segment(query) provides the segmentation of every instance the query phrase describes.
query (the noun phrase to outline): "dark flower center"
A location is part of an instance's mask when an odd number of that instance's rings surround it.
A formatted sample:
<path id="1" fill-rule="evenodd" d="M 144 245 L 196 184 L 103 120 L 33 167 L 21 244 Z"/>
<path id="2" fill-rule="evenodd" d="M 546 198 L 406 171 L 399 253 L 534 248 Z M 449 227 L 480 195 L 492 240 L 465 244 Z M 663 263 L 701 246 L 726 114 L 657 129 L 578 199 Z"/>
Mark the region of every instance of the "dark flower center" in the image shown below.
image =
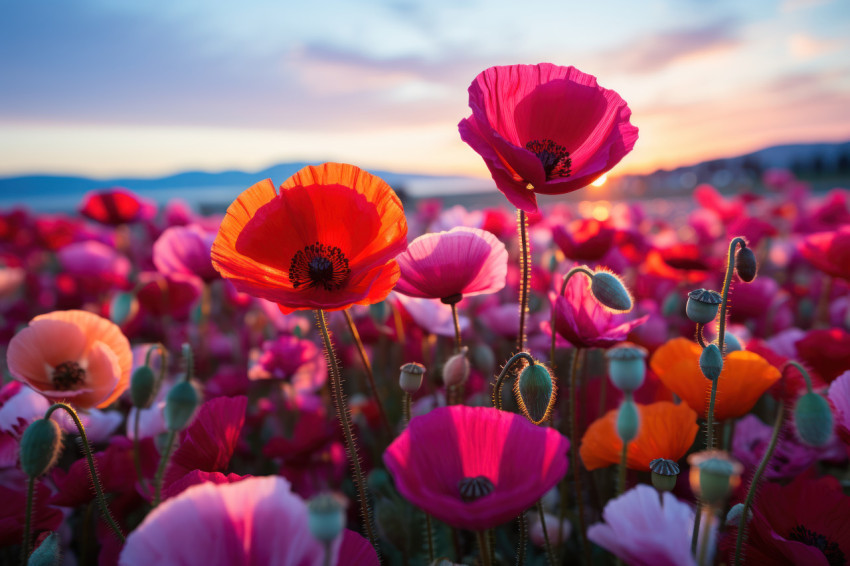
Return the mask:
<path id="1" fill-rule="evenodd" d="M 788 539 L 803 543 L 816 548 L 822 552 L 830 566 L 846 566 L 847 563 L 844 554 L 837 543 L 828 539 L 823 535 L 810 530 L 802 525 L 796 525 L 789 533 Z"/>
<path id="2" fill-rule="evenodd" d="M 486 476 L 478 476 L 473 478 L 467 477 L 462 479 L 458 482 L 458 486 L 462 499 L 467 502 L 470 502 L 490 494 L 494 488 L 494 484 Z"/>
<path id="3" fill-rule="evenodd" d="M 328 291 L 337 290 L 344 286 L 350 274 L 349 261 L 338 246 L 326 246 L 317 242 L 297 252 L 292 259 L 289 270 L 289 278 L 295 288 L 304 286 L 311 288 L 320 286 Z"/>
<path id="4" fill-rule="evenodd" d="M 86 373 L 77 362 L 71 361 L 66 361 L 56 366 L 53 371 L 52 380 L 55 390 L 64 391 L 75 389 L 78 385 L 83 383 L 85 379 Z"/>
<path id="5" fill-rule="evenodd" d="M 565 147 L 549 139 L 528 141 L 525 148 L 535 154 L 542 163 L 546 176 L 547 181 L 559 178 L 569 177 L 571 174 L 571 159 L 568 152 Z"/>

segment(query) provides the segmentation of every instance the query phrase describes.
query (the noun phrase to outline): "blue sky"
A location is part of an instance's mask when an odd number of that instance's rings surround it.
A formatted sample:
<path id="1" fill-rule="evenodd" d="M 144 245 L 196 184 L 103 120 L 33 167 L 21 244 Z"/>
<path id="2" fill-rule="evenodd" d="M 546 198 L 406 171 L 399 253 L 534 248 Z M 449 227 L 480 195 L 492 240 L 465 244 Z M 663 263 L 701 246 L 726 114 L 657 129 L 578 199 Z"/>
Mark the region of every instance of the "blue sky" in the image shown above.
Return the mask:
<path id="1" fill-rule="evenodd" d="M 189 169 L 258 169 L 283 160 L 341 160 L 370 168 L 412 172 L 487 175 L 482 161 L 458 139 L 457 122 L 468 114 L 466 88 L 478 72 L 492 65 L 548 61 L 576 67 L 597 76 L 601 85 L 617 90 L 629 104 L 642 135 L 634 151 L 619 167 L 618 172 L 644 172 L 752 150 L 775 143 L 850 140 L 850 3 L 844 0 L 671 0 L 579 2 L 517 1 L 261 1 L 240 3 L 193 0 L 162 2 L 87 0 L 2 3 L 0 17 L 0 175 L 46 172 L 106 176 L 127 174 L 153 176 Z"/>

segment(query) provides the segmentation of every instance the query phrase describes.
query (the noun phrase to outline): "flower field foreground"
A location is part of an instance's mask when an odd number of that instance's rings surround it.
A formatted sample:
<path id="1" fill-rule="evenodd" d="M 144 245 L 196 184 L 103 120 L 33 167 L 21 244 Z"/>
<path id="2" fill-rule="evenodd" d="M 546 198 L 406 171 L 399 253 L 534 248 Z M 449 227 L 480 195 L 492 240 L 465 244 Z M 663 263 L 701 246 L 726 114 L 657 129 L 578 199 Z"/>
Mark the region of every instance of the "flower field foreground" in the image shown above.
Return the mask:
<path id="1" fill-rule="evenodd" d="M 471 115 L 459 123 L 460 136 L 480 155 L 506 199 L 504 206 L 472 211 L 425 200 L 406 206 L 385 181 L 352 164 L 328 163 L 306 167 L 289 179 L 261 179 L 237 195 L 224 215 L 200 215 L 174 200 L 160 209 L 123 187 L 98 190 L 81 201 L 78 215 L 41 215 L 22 209 L 0 211 L 0 339 L 5 358 L 0 408 L 0 564 L 244 565 L 611 564 L 850 564 L 850 278 L 850 194 L 842 188 L 821 197 L 788 172 L 768 171 L 750 194 L 724 196 L 709 185 L 698 186 L 689 203 L 623 202 L 589 219 L 567 204 L 540 204 L 536 197 L 583 190 L 633 150 L 639 135 L 626 101 L 575 68 L 543 64 L 490 68 L 476 77 L 469 90 Z"/>

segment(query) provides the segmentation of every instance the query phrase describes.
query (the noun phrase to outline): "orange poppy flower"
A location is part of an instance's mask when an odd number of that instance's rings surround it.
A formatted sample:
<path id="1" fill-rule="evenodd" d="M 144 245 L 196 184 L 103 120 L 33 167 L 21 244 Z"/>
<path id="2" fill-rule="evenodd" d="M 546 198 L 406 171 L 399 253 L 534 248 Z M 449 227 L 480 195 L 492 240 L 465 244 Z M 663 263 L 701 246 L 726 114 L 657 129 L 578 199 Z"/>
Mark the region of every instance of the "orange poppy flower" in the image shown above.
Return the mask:
<path id="1" fill-rule="evenodd" d="M 285 182 L 277 193 L 270 179 L 260 182 L 243 192 L 229 208 L 212 246 L 211 255 L 214 267 L 240 291 L 275 302 L 284 313 L 305 309 L 342 310 L 354 304 L 373 304 L 384 299 L 396 283 L 400 272 L 395 257 L 407 248 L 407 224 L 399 198 L 384 181 L 352 165 L 326 163 L 319 166 L 305 167 Z"/>
<path id="2" fill-rule="evenodd" d="M 781 378 L 780 372 L 759 355 L 748 351 L 735 351 L 728 354 L 724 359 L 723 369 L 719 378 L 716 396 L 714 418 L 719 421 L 743 416 L 753 407 L 762 394 Z M 677 395 L 704 418 L 706 419 L 711 388 L 711 381 L 704 377 L 699 367 L 699 360 L 702 349 L 698 344 L 685 338 L 675 338 L 662 345 L 652 356 L 650 366 L 667 388 Z"/>
<path id="3" fill-rule="evenodd" d="M 662 401 L 647 405 L 637 404 L 640 424 L 636 438 L 627 445 L 627 467 L 634 470 L 649 471 L 652 459 L 661 458 L 677 461 L 683 457 L 692 445 L 698 431 L 697 414 L 687 405 Z M 592 470 L 620 463 L 622 442 L 616 431 L 616 424 L 618 409 L 613 409 L 592 423 L 583 436 L 580 448 L 580 456 L 586 468 Z"/>
<path id="4" fill-rule="evenodd" d="M 103 408 L 115 401 L 129 386 L 132 358 L 129 342 L 116 324 L 93 313 L 79 310 L 53 312 L 35 317 L 28 326 L 16 334 L 9 343 L 7 358 L 9 370 L 13 377 L 25 383 L 49 399 L 56 401 L 65 400 L 78 409 Z"/>

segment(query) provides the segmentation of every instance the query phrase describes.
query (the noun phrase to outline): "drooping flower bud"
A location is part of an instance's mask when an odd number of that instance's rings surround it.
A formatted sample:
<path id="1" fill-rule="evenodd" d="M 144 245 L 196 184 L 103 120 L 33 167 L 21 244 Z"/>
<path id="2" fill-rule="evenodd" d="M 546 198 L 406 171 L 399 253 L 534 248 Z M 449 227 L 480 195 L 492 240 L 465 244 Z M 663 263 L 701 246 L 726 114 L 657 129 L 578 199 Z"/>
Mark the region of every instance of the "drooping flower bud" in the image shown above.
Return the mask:
<path id="1" fill-rule="evenodd" d="M 413 394 L 418 391 L 422 384 L 423 378 L 426 369 L 423 364 L 413 362 L 402 365 L 400 371 L 399 383 L 402 390 L 410 394 Z"/>
<path id="2" fill-rule="evenodd" d="M 308 526 L 312 536 L 321 542 L 327 543 L 333 541 L 343 530 L 345 526 L 345 503 L 339 497 L 329 493 L 322 493 L 311 499 L 308 504 Z"/>
<path id="3" fill-rule="evenodd" d="M 111 321 L 120 326 L 133 319 L 139 310 L 139 303 L 135 294 L 128 292 L 119 292 L 112 297 L 109 306 L 109 317 Z"/>
<path id="4" fill-rule="evenodd" d="M 740 247 L 736 253 L 735 258 L 735 270 L 742 281 L 746 282 L 750 282 L 756 277 L 757 271 L 757 264 L 755 256 L 751 248 L 747 247 Z"/>
<path id="5" fill-rule="evenodd" d="M 632 299 L 627 289 L 618 276 L 612 273 L 605 271 L 595 271 L 591 279 L 591 292 L 600 304 L 611 310 L 621 312 L 629 312 L 632 308 Z"/>
<path id="6" fill-rule="evenodd" d="M 521 412 L 528 420 L 537 425 L 548 419 L 556 399 L 556 387 L 553 382 L 552 377 L 547 367 L 539 363 L 535 363 L 524 368 L 514 384 L 514 393 Z"/>
<path id="7" fill-rule="evenodd" d="M 714 320 L 722 302 L 722 296 L 715 291 L 704 289 L 692 290 L 688 295 L 688 300 L 686 306 L 686 314 L 691 321 L 700 324 L 707 324 Z"/>
<path id="8" fill-rule="evenodd" d="M 54 566 L 61 563 L 61 549 L 59 535 L 55 532 L 50 532 L 42 541 L 40 545 L 31 554 L 27 562 L 27 566 Z"/>
<path id="9" fill-rule="evenodd" d="M 606 353 L 608 361 L 608 373 L 613 384 L 621 391 L 633 392 L 643 384 L 646 372 L 646 365 L 645 360 L 647 352 L 644 348 L 630 343 L 625 343 L 609 349 Z"/>
<path id="10" fill-rule="evenodd" d="M 710 450 L 692 454 L 688 457 L 688 461 L 691 466 L 690 479 L 691 489 L 710 505 L 720 505 L 726 498 L 740 483 L 740 475 L 743 469 L 742 465 L 729 457 L 727 453 L 717 450 Z"/>
<path id="11" fill-rule="evenodd" d="M 167 396 L 163 414 L 167 430 L 172 431 L 179 431 L 185 429 L 191 422 L 200 403 L 199 395 L 195 387 L 189 381 L 182 381 L 173 386 Z"/>
<path id="12" fill-rule="evenodd" d="M 619 437 L 623 442 L 631 442 L 637 435 L 639 428 L 639 416 L 636 405 L 628 396 L 621 404 L 618 412 L 616 424 L 616 430 Z"/>
<path id="13" fill-rule="evenodd" d="M 454 355 L 447 360 L 443 367 L 443 379 L 444 383 L 447 387 L 459 385 L 466 382 L 470 373 L 470 364 L 468 358 L 468 347 L 464 346 L 458 354 Z"/>
<path id="14" fill-rule="evenodd" d="M 58 423 L 50 419 L 41 418 L 33 421 L 24 432 L 20 444 L 20 461 L 22 470 L 30 477 L 37 477 L 47 472 L 56 464 L 62 449 L 62 433 Z"/>
<path id="15" fill-rule="evenodd" d="M 723 357 L 717 345 L 712 343 L 707 345 L 703 350 L 700 356 L 699 362 L 699 366 L 704 376 L 709 380 L 714 381 L 718 379 L 722 371 L 723 365 Z"/>
<path id="16" fill-rule="evenodd" d="M 832 439 L 834 420 L 829 404 L 825 398 L 817 393 L 809 392 L 800 396 L 796 403 L 794 410 L 794 423 L 798 436 L 805 444 L 815 447 L 823 447 Z"/>
<path id="17" fill-rule="evenodd" d="M 729 527 L 740 527 L 744 508 L 744 503 L 737 503 L 731 507 L 726 517 L 726 525 Z M 746 523 L 749 523 L 753 517 L 753 513 L 751 509 L 747 513 Z"/>
<path id="18" fill-rule="evenodd" d="M 131 377 L 130 388 L 131 399 L 134 406 L 138 408 L 148 408 L 154 400 L 156 380 L 153 370 L 148 365 L 143 365 L 136 369 Z"/>
<path id="19" fill-rule="evenodd" d="M 677 463 L 671 460 L 662 458 L 657 458 L 650 462 L 651 477 L 652 485 L 660 492 L 667 492 L 672 491 L 676 484 L 680 469 Z"/>

